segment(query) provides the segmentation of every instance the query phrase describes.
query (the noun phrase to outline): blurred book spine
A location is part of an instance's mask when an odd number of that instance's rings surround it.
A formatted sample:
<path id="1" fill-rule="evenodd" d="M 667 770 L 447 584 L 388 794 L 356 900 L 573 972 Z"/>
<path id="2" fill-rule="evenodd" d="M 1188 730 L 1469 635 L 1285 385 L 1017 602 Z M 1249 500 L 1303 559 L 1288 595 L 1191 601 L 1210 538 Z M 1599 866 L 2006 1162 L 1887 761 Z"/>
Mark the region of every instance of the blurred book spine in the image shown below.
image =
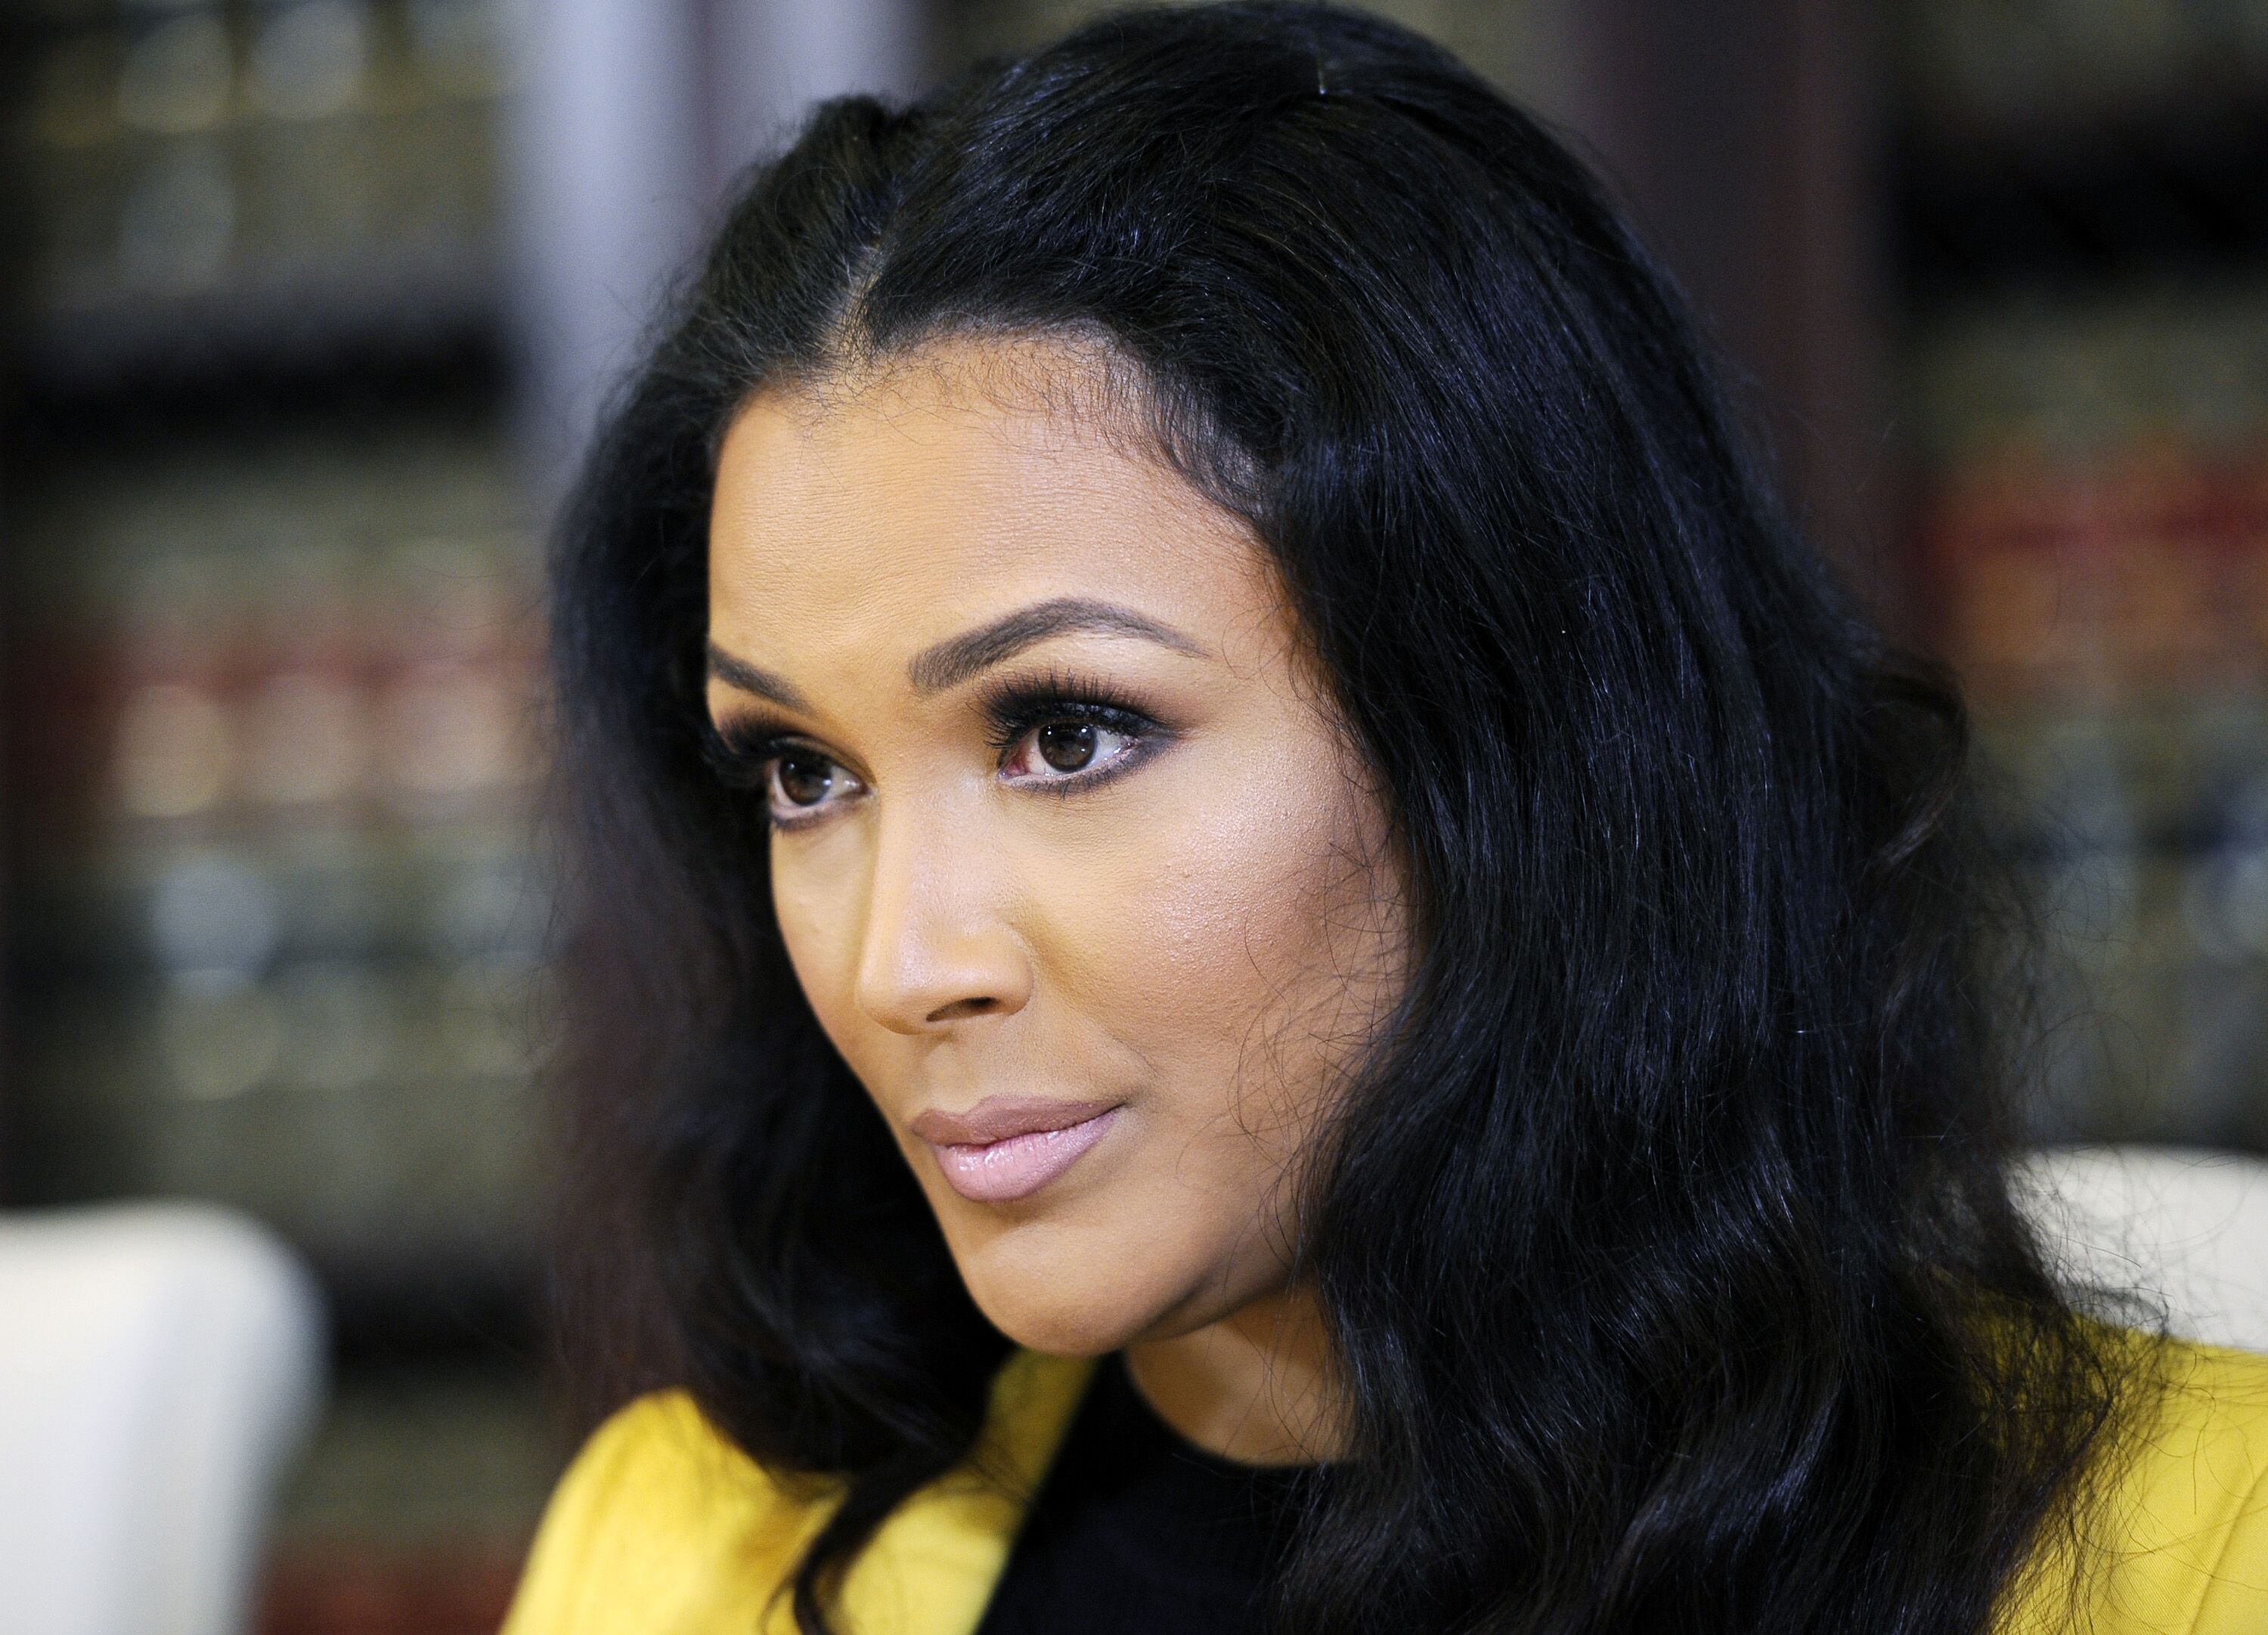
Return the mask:
<path id="1" fill-rule="evenodd" d="M 48 1149 L 95 1167 L 64 1186 L 201 1193 L 247 1204 L 291 1231 L 335 1271 L 375 1280 L 468 1260 L 523 1261 L 532 1230 L 529 1078 L 540 1031 L 549 887 L 535 852 L 538 628 L 533 556 L 500 447 L 406 432 L 335 442 L 300 432 L 63 479 L 36 519 L 34 552 L 49 564 L 34 676 L 59 680 L 26 733 L 42 804 L 26 815 L 34 858 L 22 933 L 43 1001 L 26 1019 Z"/>
<path id="2" fill-rule="evenodd" d="M 499 188 L 495 110 L 512 80 L 500 6 L 488 0 L 129 0 L 105 4 L 47 3 L 33 18 L 33 55 L 18 146 L 32 221 L 30 339 L 38 360 L 64 367 L 141 346 L 195 344 L 197 330 L 321 328 L 347 318 L 409 326 L 452 319 L 484 300 L 492 280 Z"/>
<path id="3" fill-rule="evenodd" d="M 534 1064 L 541 1035 L 549 881 L 536 853 L 538 615 L 534 545 L 503 431 L 508 406 L 498 293 L 501 117 L 512 77 L 502 5 L 476 0 L 41 0 L 16 154 L 32 210 L 31 284 L 21 320 L 37 449 L 10 496 L 17 648 L 8 659 L 21 866 L 13 913 L 28 1189 L 56 1199 L 150 1190 L 217 1197 L 254 1209 L 310 1249 L 340 1293 L 508 1287 L 524 1292 L 534 1250 Z M 491 361 L 435 376 L 418 349 L 438 330 L 475 338 Z"/>
<path id="4" fill-rule="evenodd" d="M 1964 673 L 1986 750 L 2007 784 L 2007 830 L 2052 932 L 2043 991 L 2040 1130 L 2056 1136 L 2220 1142 L 2268 1149 L 2268 8 L 2253 0 L 1902 0 L 1893 11 L 1899 69 L 1895 129 L 1897 248 L 1905 293 L 1904 426 L 1917 477 L 1916 557 L 1938 646 Z"/>
<path id="5" fill-rule="evenodd" d="M 2049 976 L 2046 1127 L 2058 1134 L 2268 1144 L 2268 284 L 2008 303 L 1937 319 L 1915 350 L 1911 393 L 1925 473 L 1920 536 L 1943 650 L 1967 677 L 1989 751 L 2014 781 L 2014 841 L 2058 934 Z"/>
<path id="6" fill-rule="evenodd" d="M 2080 117 L 2110 117 L 2146 107 L 2257 96 L 2268 76 L 2268 9 L 2255 0 L 1903 0 L 1894 10 L 1903 92 L 1917 116 L 1932 122 L 1990 128 L 2051 125 Z"/>

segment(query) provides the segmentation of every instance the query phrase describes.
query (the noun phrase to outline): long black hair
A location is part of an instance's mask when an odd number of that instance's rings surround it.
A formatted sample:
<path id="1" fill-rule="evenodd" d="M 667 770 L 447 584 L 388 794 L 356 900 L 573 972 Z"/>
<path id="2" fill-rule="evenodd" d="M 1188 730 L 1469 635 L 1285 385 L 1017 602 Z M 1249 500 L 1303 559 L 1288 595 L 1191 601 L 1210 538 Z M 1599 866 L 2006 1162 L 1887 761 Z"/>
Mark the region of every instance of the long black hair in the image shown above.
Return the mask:
<path id="1" fill-rule="evenodd" d="M 681 1383 L 722 1430 L 770 1467 L 835 1476 L 845 1497 L 795 1579 L 797 1616 L 817 1632 L 842 1572 L 897 1504 L 968 1453 L 1007 1344 L 969 1300 L 917 1183 L 799 993 L 771 917 L 762 814 L 705 770 L 702 682 L 707 517 L 721 431 L 753 392 L 962 335 L 1098 336 L 1138 381 L 1157 445 L 1272 552 L 1337 707 L 1388 796 L 1416 924 L 1409 988 L 1311 1167 L 1297 1256 L 1324 1309 L 1348 1398 L 1348 1455 L 1320 1491 L 1278 1594 L 1282 1626 L 1302 1631 L 1978 1632 L 2067 1522 L 2124 1395 L 2122 1353 L 2059 1293 L 2008 1200 L 1990 868 L 1976 836 L 1962 705 L 1947 680 L 1891 652 L 1793 534 L 1742 450 L 1688 318 L 1630 229 L 1562 145 L 1441 50 L 1385 22 L 1325 7 L 1237 4 L 1115 16 L 1032 55 L 985 65 L 908 109 L 856 97 L 822 106 L 784 154 L 753 172 L 592 454 L 561 536 L 553 604 L 565 765 L 585 821 L 574 972 L 579 1241 L 565 1331 L 625 1389 Z"/>

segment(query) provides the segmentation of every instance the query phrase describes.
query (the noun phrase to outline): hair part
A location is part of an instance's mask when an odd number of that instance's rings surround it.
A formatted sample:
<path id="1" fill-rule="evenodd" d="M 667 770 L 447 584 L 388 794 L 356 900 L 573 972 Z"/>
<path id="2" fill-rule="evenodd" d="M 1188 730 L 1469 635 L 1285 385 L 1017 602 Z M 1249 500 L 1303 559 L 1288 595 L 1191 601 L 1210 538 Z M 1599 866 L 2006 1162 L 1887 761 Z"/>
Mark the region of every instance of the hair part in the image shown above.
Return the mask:
<path id="1" fill-rule="evenodd" d="M 866 379 L 944 337 L 1076 337 L 1100 365 L 1101 398 L 1262 541 L 1388 816 L 1415 924 L 1410 977 L 1306 1180 L 1298 1266 L 1318 1293 L 1346 1390 L 1351 1447 L 1307 1520 L 1278 1597 L 1281 1627 L 1329 1635 L 1410 1630 L 1974 1635 L 2085 1514 L 2080 1499 L 2140 1365 L 2057 1286 L 2006 1191 L 2010 1042 L 1995 1023 L 1997 874 L 1976 823 L 1962 704 L 1949 678 L 1896 655 L 1845 601 L 1755 475 L 1670 286 L 1583 169 L 1537 125 L 1439 49 L 1384 22 L 1318 6 L 1236 4 L 1118 16 L 895 110 L 860 97 L 824 105 L 788 151 L 750 173 L 700 272 L 603 431 L 562 533 L 553 585 L 565 762 L 583 819 L 577 974 L 578 1233 L 563 1331 L 624 1389 L 684 1383 L 715 1424 L 768 1468 L 833 1478 L 843 1495 L 795 1576 L 795 1616 L 818 1635 L 843 1572 L 894 1508 L 970 1452 L 1006 1342 L 974 1307 L 917 1183 L 799 992 L 771 917 L 761 814 L 705 772 L 701 677 L 709 500 L 723 431 L 753 393 Z"/>

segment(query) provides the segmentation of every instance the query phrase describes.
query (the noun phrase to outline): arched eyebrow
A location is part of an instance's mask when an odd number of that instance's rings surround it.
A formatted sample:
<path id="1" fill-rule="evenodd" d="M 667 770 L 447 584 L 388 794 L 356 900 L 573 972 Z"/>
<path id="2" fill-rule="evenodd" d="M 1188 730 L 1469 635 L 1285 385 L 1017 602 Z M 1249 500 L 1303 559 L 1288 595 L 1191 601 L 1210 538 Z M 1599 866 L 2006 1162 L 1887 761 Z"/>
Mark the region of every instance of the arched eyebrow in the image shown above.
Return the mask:
<path id="1" fill-rule="evenodd" d="M 1186 654 L 1203 657 L 1204 650 L 1198 643 L 1170 626 L 1121 606 L 1093 600 L 1066 596 L 1018 609 L 978 628 L 935 644 L 914 658 L 908 665 L 908 680 L 918 694 L 932 694 L 961 683 L 1034 645 L 1059 635 L 1078 631 L 1124 635 L 1147 640 Z"/>
<path id="2" fill-rule="evenodd" d="M 1115 634 L 1145 639 L 1192 656 L 1204 656 L 1204 647 L 1171 626 L 1112 603 L 1081 598 L 1058 598 L 1024 608 L 926 649 L 908 663 L 908 678 L 917 693 L 928 695 L 951 688 L 1041 642 L 1074 630 Z M 783 677 L 729 652 L 711 640 L 705 644 L 708 674 L 739 690 L 808 714 L 811 708 L 799 690 Z"/>
<path id="3" fill-rule="evenodd" d="M 738 690 L 768 699 L 784 707 L 808 713 L 809 706 L 798 689 L 782 677 L 728 652 L 711 640 L 706 643 L 706 663 L 709 674 Z"/>

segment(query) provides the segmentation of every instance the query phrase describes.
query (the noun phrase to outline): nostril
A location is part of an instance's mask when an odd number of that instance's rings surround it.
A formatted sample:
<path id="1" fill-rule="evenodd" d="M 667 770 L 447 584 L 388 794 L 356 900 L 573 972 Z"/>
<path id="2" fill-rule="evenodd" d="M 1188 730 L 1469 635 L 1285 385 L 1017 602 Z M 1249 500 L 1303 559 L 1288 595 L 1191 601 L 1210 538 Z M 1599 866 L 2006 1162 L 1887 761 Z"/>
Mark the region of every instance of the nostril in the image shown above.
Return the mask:
<path id="1" fill-rule="evenodd" d="M 931 1013 L 926 1020 L 933 1023 L 945 1022 L 987 1013 L 1000 1008 L 999 1001 L 990 997 L 978 996 L 956 1000 Z"/>

